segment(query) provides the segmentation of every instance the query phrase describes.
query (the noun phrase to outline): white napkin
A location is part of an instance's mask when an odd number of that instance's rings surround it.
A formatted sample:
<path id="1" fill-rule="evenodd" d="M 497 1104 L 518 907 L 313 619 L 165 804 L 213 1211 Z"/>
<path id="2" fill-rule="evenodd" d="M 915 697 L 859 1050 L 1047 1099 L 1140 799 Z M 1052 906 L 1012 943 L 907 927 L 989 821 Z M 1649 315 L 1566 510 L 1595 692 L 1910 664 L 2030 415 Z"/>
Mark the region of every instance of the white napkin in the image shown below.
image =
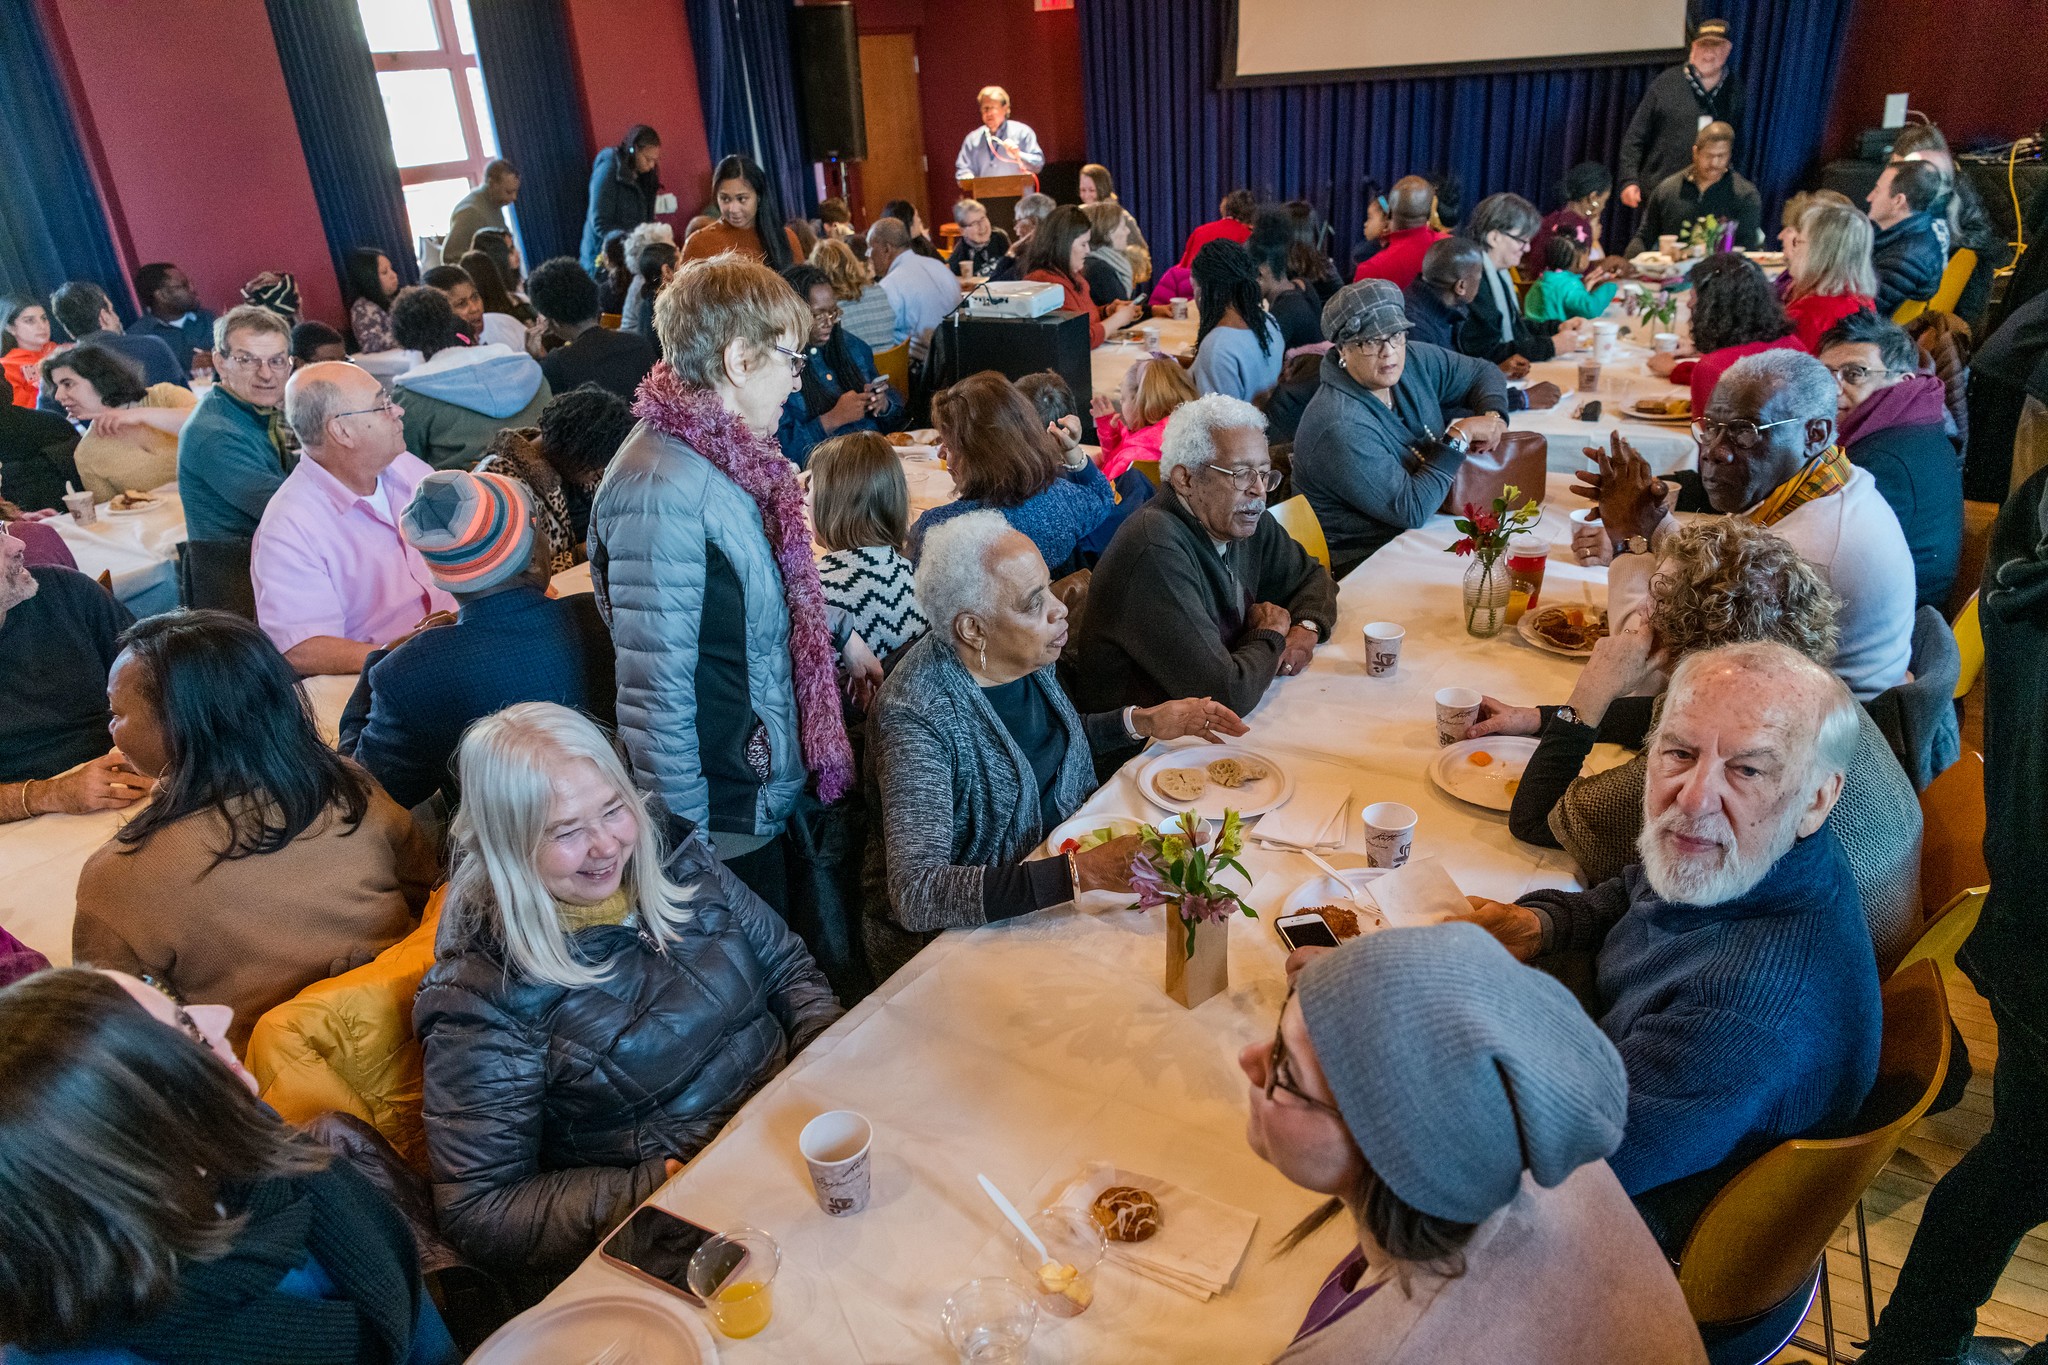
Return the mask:
<path id="1" fill-rule="evenodd" d="M 1118 1169 L 1108 1163 L 1092 1163 L 1054 1202 L 1088 1210 L 1099 1193 L 1113 1185 L 1128 1185 L 1150 1191 L 1160 1207 L 1160 1230 L 1142 1243 L 1109 1242 L 1107 1258 L 1136 1274 L 1203 1301 L 1228 1289 L 1257 1226 L 1257 1215 L 1150 1176 Z"/>
<path id="2" fill-rule="evenodd" d="M 1417 926 L 1440 922 L 1470 912 L 1470 903 L 1435 856 L 1412 860 L 1402 867 L 1386 872 L 1372 883 L 1372 895 L 1391 926 Z"/>
<path id="3" fill-rule="evenodd" d="M 1282 806 L 1262 816 L 1252 834 L 1262 843 L 1293 849 L 1311 848 L 1319 850 L 1341 846 L 1351 797 L 1350 787 L 1341 783 L 1300 782 L 1290 799 Z"/>

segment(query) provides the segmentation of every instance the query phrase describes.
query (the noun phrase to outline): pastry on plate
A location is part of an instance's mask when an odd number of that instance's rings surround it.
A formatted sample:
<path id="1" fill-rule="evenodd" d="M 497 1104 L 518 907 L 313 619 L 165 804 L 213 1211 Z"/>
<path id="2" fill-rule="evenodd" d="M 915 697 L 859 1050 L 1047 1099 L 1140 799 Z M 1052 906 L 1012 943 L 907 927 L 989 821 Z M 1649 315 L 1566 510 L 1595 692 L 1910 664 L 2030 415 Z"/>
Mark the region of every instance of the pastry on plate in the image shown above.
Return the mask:
<path id="1" fill-rule="evenodd" d="M 889 433 L 885 438 L 893 447 L 907 447 L 917 444 L 916 440 L 910 433 L 904 432 Z"/>
<path id="2" fill-rule="evenodd" d="M 1156 784 L 1161 793 L 1172 801 L 1193 801 L 1199 799 L 1207 789 L 1209 778 L 1202 769 L 1169 767 L 1160 771 L 1155 779 Z"/>
<path id="3" fill-rule="evenodd" d="M 1264 765 L 1255 760 L 1247 758 L 1224 758 L 1209 763 L 1206 770 L 1208 779 L 1219 786 L 1234 789 L 1242 787 L 1245 783 L 1258 780 L 1268 775 Z"/>
<path id="4" fill-rule="evenodd" d="M 1531 622 L 1531 629 L 1544 640 L 1562 649 L 1583 650 L 1592 648 L 1596 641 L 1608 633 L 1605 615 L 1599 611 L 1578 607 L 1553 606 L 1544 608 L 1535 614 Z"/>
<path id="5" fill-rule="evenodd" d="M 1306 912 L 1320 916 L 1338 940 L 1342 941 L 1359 936 L 1361 929 L 1356 912 L 1349 907 L 1333 904 L 1312 907 Z"/>
<path id="6" fill-rule="evenodd" d="M 1110 1186 L 1095 1198 L 1090 1213 L 1110 1241 L 1133 1243 L 1150 1239 L 1159 1229 L 1161 1220 L 1157 1199 L 1148 1191 L 1134 1186 Z"/>

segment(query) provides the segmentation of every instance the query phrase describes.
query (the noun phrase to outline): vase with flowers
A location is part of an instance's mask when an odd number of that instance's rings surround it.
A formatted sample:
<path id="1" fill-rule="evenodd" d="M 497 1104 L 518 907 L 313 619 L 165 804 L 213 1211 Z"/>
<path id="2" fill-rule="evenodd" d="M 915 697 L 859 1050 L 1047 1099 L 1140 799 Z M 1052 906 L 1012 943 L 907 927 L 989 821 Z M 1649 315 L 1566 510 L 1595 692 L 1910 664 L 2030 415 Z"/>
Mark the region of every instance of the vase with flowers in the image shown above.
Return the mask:
<path id="1" fill-rule="evenodd" d="M 1132 885 L 1139 908 L 1168 907 L 1164 989 L 1171 998 L 1190 1008 L 1228 988 L 1228 922 L 1235 914 L 1258 917 L 1237 892 L 1221 882 L 1222 873 L 1235 872 L 1249 888 L 1251 877 L 1239 860 L 1243 842 L 1242 822 L 1236 810 L 1227 810 L 1212 844 L 1206 824 L 1193 810 L 1162 827 L 1146 826 L 1139 831 L 1140 844 L 1131 864 Z"/>
<path id="2" fill-rule="evenodd" d="M 1446 549 L 1451 553 L 1474 557 L 1464 576 L 1463 593 L 1465 628 L 1474 637 L 1492 638 L 1504 627 L 1510 592 L 1510 575 L 1502 560 L 1512 539 L 1533 529 L 1541 519 L 1540 503 L 1533 497 L 1522 503 L 1520 489 L 1508 484 L 1487 510 L 1469 503 L 1454 524 L 1464 537 Z"/>

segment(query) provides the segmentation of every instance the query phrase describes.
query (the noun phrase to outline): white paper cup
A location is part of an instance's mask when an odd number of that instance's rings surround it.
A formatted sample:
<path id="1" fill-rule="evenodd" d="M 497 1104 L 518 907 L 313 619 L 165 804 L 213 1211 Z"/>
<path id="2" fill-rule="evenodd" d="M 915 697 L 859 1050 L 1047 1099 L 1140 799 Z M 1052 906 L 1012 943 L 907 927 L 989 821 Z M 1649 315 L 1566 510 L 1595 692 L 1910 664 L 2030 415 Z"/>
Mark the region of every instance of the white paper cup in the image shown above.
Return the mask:
<path id="1" fill-rule="evenodd" d="M 1437 733 L 1439 746 L 1445 746 L 1459 742 L 1466 738 L 1469 727 L 1478 720 L 1483 699 L 1481 694 L 1472 688 L 1450 687 L 1439 690 L 1435 695 Z"/>
<path id="2" fill-rule="evenodd" d="M 1189 300 L 1182 298 L 1175 298 L 1170 303 L 1170 316 L 1177 321 L 1182 321 L 1187 319 L 1189 315 Z"/>
<path id="3" fill-rule="evenodd" d="M 73 517 L 76 524 L 81 526 L 94 524 L 97 519 L 94 496 L 89 490 L 63 494 L 63 500 L 67 509 Z"/>
<path id="4" fill-rule="evenodd" d="M 1393 622 L 1372 622 L 1363 627 L 1368 676 L 1379 677 L 1389 676 L 1395 672 L 1406 629 Z"/>
<path id="5" fill-rule="evenodd" d="M 1619 324 L 1612 322 L 1598 321 L 1593 324 L 1594 345 L 1593 350 L 1595 358 L 1604 364 L 1612 361 L 1618 342 Z"/>
<path id="6" fill-rule="evenodd" d="M 1676 259 L 1679 251 L 1679 240 L 1676 234 L 1662 234 L 1657 241 L 1657 251 L 1669 258 Z"/>
<path id="7" fill-rule="evenodd" d="M 1156 350 L 1160 347 L 1161 333 L 1157 326 L 1147 326 L 1139 329 L 1139 335 L 1144 346 L 1149 350 Z"/>
<path id="8" fill-rule="evenodd" d="M 842 1110 L 823 1113 L 806 1124 L 799 1137 L 799 1149 L 807 1164 L 818 1203 L 828 1216 L 841 1217 L 859 1213 L 867 1207 L 870 1194 L 870 1151 L 873 1131 L 870 1122 L 854 1111 Z"/>
<path id="9" fill-rule="evenodd" d="M 1656 353 L 1675 353 L 1678 349 L 1680 338 L 1676 333 L 1666 332 L 1660 332 L 1653 335 L 1653 348 Z"/>
<path id="10" fill-rule="evenodd" d="M 1415 810 L 1404 804 L 1393 802 L 1381 802 L 1366 806 L 1362 814 L 1369 867 L 1394 868 L 1404 865 L 1410 856 L 1418 816 Z"/>

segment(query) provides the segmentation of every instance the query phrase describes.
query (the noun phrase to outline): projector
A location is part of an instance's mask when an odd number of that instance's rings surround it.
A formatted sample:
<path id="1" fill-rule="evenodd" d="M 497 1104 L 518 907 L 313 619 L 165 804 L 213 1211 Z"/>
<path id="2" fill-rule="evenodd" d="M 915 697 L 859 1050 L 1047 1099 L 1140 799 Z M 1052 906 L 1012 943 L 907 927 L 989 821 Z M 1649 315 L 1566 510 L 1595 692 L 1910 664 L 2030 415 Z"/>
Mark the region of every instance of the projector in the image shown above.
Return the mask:
<path id="1" fill-rule="evenodd" d="M 1040 317 L 1055 311 L 1061 306 L 1065 292 L 1060 286 L 1038 282 L 995 282 L 976 288 L 966 299 L 965 310 L 970 316 L 1025 319 Z"/>

